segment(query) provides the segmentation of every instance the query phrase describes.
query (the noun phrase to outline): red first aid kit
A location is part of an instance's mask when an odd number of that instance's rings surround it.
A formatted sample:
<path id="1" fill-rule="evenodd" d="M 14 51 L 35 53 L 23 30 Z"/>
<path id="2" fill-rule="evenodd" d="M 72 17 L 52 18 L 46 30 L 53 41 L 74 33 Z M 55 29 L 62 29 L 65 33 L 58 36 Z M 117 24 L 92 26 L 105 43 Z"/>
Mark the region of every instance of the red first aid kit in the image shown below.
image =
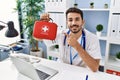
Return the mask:
<path id="1" fill-rule="evenodd" d="M 35 21 L 33 30 L 33 34 L 32 34 L 34 38 L 40 39 L 44 39 L 53 40 L 56 38 L 57 30 L 57 24 L 52 22 L 42 21 Z"/>

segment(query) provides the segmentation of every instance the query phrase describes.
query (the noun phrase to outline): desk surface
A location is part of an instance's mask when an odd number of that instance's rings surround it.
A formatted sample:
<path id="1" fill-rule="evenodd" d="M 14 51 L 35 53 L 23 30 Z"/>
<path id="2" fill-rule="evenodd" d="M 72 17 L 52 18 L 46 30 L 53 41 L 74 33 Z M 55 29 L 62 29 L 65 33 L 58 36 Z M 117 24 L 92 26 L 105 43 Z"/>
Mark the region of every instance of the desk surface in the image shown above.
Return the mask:
<path id="1" fill-rule="evenodd" d="M 120 80 L 120 77 L 118 76 L 105 73 L 101 72 L 95 72 L 95 73 L 85 68 L 75 66 L 71 66 L 71 65 L 58 62 L 52 61 L 46 59 L 42 59 L 41 57 L 41 62 L 38 64 L 41 64 L 55 69 L 59 71 L 59 73 L 49 80 L 74 80 L 72 79 L 77 80 L 85 80 L 86 75 L 88 75 L 88 80 Z M 0 62 L 0 80 L 31 80 L 31 79 L 19 73 L 18 72 L 13 64 L 10 59 L 7 59 L 7 60 Z"/>

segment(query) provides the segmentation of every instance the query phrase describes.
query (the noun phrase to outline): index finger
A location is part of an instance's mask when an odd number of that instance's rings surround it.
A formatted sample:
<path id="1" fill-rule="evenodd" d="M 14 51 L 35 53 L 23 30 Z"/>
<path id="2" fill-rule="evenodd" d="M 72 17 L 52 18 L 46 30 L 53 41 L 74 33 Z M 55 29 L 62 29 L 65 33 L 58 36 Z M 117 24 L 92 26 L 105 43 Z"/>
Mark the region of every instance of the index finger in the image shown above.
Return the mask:
<path id="1" fill-rule="evenodd" d="M 51 20 L 49 18 L 50 15 L 47 13 L 45 13 L 41 15 L 41 19 L 39 20 L 47 21 Z"/>
<path id="2" fill-rule="evenodd" d="M 62 33 L 67 37 L 70 37 L 68 36 L 70 35 L 65 32 Z"/>

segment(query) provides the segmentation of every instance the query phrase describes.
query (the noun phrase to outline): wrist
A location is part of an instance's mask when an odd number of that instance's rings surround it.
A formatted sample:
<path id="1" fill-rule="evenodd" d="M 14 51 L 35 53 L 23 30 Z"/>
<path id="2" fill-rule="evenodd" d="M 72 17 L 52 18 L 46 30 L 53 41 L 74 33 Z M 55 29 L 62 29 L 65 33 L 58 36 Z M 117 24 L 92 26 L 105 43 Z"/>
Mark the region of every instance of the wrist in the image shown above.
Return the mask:
<path id="1" fill-rule="evenodd" d="M 73 47 L 78 51 L 80 49 L 81 45 L 78 43 Z"/>

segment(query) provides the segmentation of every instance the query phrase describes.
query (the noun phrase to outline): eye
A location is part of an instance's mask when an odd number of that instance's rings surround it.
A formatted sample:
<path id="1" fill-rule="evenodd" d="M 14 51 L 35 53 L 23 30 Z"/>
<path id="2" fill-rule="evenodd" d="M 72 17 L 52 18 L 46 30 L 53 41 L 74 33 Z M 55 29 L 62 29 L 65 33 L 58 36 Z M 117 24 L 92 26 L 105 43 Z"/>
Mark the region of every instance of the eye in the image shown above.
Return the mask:
<path id="1" fill-rule="evenodd" d="M 72 19 L 68 19 L 69 23 L 70 22 L 74 21 Z"/>
<path id="2" fill-rule="evenodd" d="M 79 21 L 80 21 L 80 17 L 79 19 L 78 17 L 74 20 Z"/>

